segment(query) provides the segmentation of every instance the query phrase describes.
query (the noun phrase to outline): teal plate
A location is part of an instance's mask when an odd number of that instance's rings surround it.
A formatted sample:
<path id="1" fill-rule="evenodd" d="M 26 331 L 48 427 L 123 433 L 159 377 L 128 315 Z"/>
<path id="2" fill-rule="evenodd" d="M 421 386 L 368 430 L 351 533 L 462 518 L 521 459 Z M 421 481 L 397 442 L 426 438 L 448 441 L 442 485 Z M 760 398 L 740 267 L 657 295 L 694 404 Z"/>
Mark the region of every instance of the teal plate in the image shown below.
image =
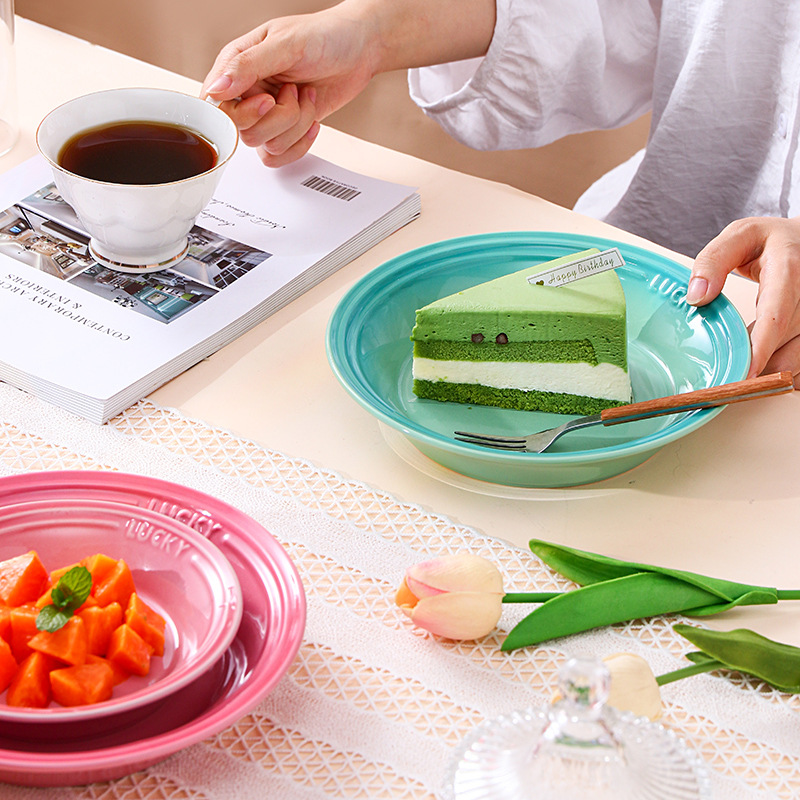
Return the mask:
<path id="1" fill-rule="evenodd" d="M 412 391 L 410 334 L 416 309 L 436 299 L 509 272 L 592 247 L 618 247 L 626 264 L 617 270 L 626 295 L 630 373 L 635 401 L 645 400 L 744 379 L 750 364 L 750 348 L 747 330 L 734 306 L 722 295 L 703 309 L 687 305 L 684 294 L 690 270 L 665 257 L 625 243 L 575 234 L 543 232 L 511 232 L 462 237 L 422 247 L 383 263 L 354 285 L 341 300 L 328 323 L 327 352 L 332 369 L 349 394 L 380 421 L 402 433 L 420 452 L 440 465 L 468 477 L 504 486 L 550 488 L 581 485 L 612 477 L 641 464 L 663 446 L 694 431 L 718 414 L 721 408 L 684 413 L 620 425 L 580 430 L 561 438 L 548 452 L 540 454 L 507 452 L 459 442 L 452 437 L 455 430 L 467 430 L 518 436 L 555 426 L 568 417 L 538 412 L 518 411 L 417 399 Z"/>

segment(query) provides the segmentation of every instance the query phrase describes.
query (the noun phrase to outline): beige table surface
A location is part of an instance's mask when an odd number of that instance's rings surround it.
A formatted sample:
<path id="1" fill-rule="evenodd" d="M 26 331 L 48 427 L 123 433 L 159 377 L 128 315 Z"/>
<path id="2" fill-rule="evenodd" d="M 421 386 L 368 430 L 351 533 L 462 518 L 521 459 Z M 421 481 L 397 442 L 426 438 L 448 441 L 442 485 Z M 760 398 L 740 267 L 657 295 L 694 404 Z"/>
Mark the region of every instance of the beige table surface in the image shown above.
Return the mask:
<path id="1" fill-rule="evenodd" d="M 450 483 L 406 462 L 387 443 L 377 422 L 348 396 L 327 365 L 324 342 L 325 326 L 338 300 L 355 281 L 387 259 L 424 244 L 455 236 L 495 231 L 545 230 L 595 234 L 656 248 L 632 236 L 506 186 L 470 177 L 361 141 L 324 127 L 314 150 L 318 155 L 367 174 L 420 187 L 422 216 L 226 348 L 153 393 L 152 400 L 286 454 L 301 457 L 492 535 L 523 545 L 532 535 L 620 557 L 709 573 L 721 577 L 788 588 L 800 586 L 798 520 L 800 516 L 800 483 L 797 478 L 797 455 L 800 450 L 800 397 L 793 395 L 732 406 L 693 435 L 666 447 L 638 469 L 601 483 L 576 489 L 507 491 L 503 497 L 462 487 L 457 476 Z M 196 92 L 199 85 L 190 80 L 19 19 L 17 35 L 22 136 L 18 146 L 0 161 L 3 170 L 34 154 L 34 130 L 39 119 L 55 104 L 85 92 L 114 86 L 151 85 Z M 709 622 L 720 627 L 752 627 L 771 637 L 800 645 L 800 616 L 789 602 L 776 607 L 740 610 Z M 749 322 L 756 288 L 742 279 L 731 279 L 725 292 Z"/>

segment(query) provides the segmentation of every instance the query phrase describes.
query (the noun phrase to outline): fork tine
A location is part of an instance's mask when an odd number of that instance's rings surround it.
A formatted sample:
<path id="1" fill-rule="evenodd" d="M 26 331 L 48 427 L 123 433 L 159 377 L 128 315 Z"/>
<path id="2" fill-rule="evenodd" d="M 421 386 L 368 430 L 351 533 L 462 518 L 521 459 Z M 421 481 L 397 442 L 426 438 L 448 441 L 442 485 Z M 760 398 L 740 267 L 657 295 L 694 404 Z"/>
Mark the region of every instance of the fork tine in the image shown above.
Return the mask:
<path id="1" fill-rule="evenodd" d="M 526 441 L 523 437 L 511 437 L 491 435 L 482 433 L 459 431 L 454 431 L 455 437 L 466 437 L 472 440 L 478 440 L 482 442 L 498 445 L 504 444 L 511 445 L 519 445 L 524 446 Z"/>
<path id="2" fill-rule="evenodd" d="M 468 438 L 460 436 L 454 436 L 455 440 L 466 443 L 481 446 L 488 448 L 519 452 L 524 452 L 526 448 L 526 443 L 522 440 L 517 440 L 509 442 L 500 441 L 489 438 L 482 439 L 480 438 Z"/>

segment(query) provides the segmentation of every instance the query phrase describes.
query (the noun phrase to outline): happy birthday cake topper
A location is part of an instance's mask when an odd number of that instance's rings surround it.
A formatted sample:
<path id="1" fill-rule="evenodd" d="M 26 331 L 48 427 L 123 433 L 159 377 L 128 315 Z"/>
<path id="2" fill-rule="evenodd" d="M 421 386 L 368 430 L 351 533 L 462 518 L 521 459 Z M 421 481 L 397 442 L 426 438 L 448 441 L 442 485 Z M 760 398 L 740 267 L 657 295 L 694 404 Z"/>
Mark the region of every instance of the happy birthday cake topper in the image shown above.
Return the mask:
<path id="1" fill-rule="evenodd" d="M 604 251 L 528 276 L 528 282 L 535 285 L 556 286 L 561 286 L 589 276 L 619 267 L 624 266 L 624 261 L 618 249 L 614 247 Z"/>

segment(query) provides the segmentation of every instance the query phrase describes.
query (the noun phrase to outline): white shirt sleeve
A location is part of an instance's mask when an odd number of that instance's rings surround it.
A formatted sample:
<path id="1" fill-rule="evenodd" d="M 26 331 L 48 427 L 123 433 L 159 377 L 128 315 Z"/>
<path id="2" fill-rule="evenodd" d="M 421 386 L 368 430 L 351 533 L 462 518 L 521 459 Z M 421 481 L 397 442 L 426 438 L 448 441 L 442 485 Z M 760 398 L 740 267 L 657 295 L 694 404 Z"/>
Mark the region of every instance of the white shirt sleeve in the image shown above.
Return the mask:
<path id="1" fill-rule="evenodd" d="M 658 29 L 658 0 L 497 0 L 497 19 L 493 39 L 485 57 L 409 71 L 409 87 L 413 100 L 453 137 L 476 149 L 513 149 L 541 146 L 573 133 L 618 127 L 639 117 L 651 108 Z"/>

